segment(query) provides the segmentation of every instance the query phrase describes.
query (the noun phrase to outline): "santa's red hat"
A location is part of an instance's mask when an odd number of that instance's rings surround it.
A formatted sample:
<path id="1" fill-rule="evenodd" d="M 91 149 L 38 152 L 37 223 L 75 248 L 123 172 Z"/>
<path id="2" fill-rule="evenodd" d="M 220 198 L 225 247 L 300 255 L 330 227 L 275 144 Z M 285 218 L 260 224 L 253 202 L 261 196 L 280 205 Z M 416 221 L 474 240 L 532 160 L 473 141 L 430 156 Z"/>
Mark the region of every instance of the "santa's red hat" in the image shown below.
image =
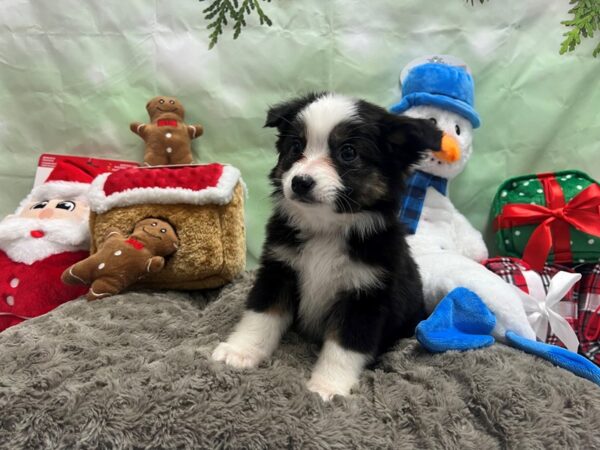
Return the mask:
<path id="1" fill-rule="evenodd" d="M 22 201 L 15 213 L 19 213 L 25 205 L 33 202 L 54 199 L 58 198 L 66 200 L 80 200 L 86 197 L 88 191 L 91 183 L 96 176 L 102 172 L 95 167 L 79 160 L 64 159 L 59 161 L 43 184 L 34 187 L 30 194 Z"/>

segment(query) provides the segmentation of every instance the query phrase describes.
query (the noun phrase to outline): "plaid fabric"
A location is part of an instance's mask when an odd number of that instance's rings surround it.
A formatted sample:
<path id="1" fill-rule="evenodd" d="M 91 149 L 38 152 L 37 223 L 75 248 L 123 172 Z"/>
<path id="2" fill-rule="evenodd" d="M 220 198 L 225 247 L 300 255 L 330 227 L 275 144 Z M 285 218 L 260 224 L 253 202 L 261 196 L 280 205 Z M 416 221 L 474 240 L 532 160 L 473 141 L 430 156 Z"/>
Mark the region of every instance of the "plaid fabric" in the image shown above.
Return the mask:
<path id="1" fill-rule="evenodd" d="M 530 270 L 528 265 L 523 261 L 515 258 L 503 257 L 499 257 L 495 258 L 486 259 L 482 264 L 489 270 L 495 273 L 508 283 L 516 286 L 524 292 L 529 293 L 526 281 L 522 273 L 523 270 Z"/>
<path id="2" fill-rule="evenodd" d="M 400 221 L 406 226 L 408 232 L 411 234 L 415 233 L 418 225 L 428 187 L 432 186 L 443 195 L 447 195 L 447 186 L 448 180 L 431 174 L 417 170 L 408 178 L 406 192 L 401 201 L 401 207 L 399 217 Z"/>
<path id="3" fill-rule="evenodd" d="M 523 271 L 532 270 L 526 262 L 518 258 L 502 257 L 488 259 L 483 262 L 484 266 L 498 275 L 507 282 L 516 286 L 524 292 L 529 293 L 529 291 Z M 564 317 L 574 330 L 580 339 L 582 339 L 578 332 L 578 288 L 581 282 L 579 282 L 570 290 L 559 304 L 557 313 Z M 558 265 L 550 265 L 546 264 L 542 273 L 538 272 L 541 278 L 545 292 L 548 291 L 551 279 L 560 271 L 574 272 L 570 268 Z M 546 343 L 564 347 L 564 345 L 549 329 Z M 598 288 L 600 289 L 600 278 Z"/>
<path id="4" fill-rule="evenodd" d="M 579 311 L 578 335 L 580 340 L 580 352 L 595 363 L 600 365 L 600 264 L 586 264 L 577 267 L 577 272 L 583 274 L 578 293 Z"/>

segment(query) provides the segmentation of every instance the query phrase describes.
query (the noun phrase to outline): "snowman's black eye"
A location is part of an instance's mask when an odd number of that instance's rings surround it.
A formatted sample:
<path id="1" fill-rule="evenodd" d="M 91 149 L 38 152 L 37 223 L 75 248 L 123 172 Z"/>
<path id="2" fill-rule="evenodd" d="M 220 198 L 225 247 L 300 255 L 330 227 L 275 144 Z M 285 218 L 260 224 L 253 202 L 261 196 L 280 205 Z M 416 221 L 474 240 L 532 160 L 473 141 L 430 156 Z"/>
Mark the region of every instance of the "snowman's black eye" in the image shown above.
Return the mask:
<path id="1" fill-rule="evenodd" d="M 432 122 L 432 123 L 437 125 L 437 120 L 434 118 L 432 117 L 428 119 Z"/>
<path id="2" fill-rule="evenodd" d="M 45 208 L 45 207 L 48 203 L 48 201 L 42 201 L 32 206 L 31 209 L 41 209 Z"/>
<path id="3" fill-rule="evenodd" d="M 461 134 L 461 130 L 459 126 L 460 125 L 455 125 L 455 130 L 457 135 L 460 135 Z"/>

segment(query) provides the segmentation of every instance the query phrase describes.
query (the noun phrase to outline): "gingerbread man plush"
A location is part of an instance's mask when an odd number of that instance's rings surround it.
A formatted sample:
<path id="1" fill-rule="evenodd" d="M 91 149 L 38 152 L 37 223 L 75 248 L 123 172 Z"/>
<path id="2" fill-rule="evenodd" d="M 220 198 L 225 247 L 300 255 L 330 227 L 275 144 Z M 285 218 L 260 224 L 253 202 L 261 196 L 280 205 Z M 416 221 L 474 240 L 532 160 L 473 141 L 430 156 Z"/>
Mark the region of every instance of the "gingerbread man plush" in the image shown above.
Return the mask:
<path id="1" fill-rule="evenodd" d="M 184 121 L 185 109 L 178 99 L 171 97 L 159 96 L 150 100 L 145 106 L 151 121 L 150 125 L 135 122 L 130 125 L 130 129 L 144 140 L 146 144 L 144 159 L 144 163 L 151 166 L 166 165 L 189 164 L 193 162 L 191 147 L 191 140 L 203 135 L 203 128 L 201 124 L 187 125 Z"/>
<path id="2" fill-rule="evenodd" d="M 90 301 L 117 294 L 148 274 L 161 271 L 165 264 L 165 257 L 174 253 L 178 247 L 178 237 L 173 227 L 166 221 L 155 218 L 146 218 L 136 223 L 133 232 L 127 238 L 116 229 L 109 229 L 102 247 L 94 254 L 84 260 L 73 265 L 64 271 L 61 278 L 64 283 L 69 285 L 76 284 L 91 285 L 86 297 Z"/>

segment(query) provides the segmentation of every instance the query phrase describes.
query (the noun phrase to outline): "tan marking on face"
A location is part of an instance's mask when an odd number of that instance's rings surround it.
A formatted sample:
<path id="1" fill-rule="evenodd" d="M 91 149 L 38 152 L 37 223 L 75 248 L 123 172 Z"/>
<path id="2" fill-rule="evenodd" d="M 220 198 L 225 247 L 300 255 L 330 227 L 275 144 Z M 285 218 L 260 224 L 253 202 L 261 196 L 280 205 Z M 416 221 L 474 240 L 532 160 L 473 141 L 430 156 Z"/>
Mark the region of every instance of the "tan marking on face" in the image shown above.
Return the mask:
<path id="1" fill-rule="evenodd" d="M 374 172 L 367 176 L 364 182 L 363 189 L 357 199 L 360 203 L 366 206 L 369 206 L 386 197 L 389 193 L 386 184 L 379 174 Z"/>

